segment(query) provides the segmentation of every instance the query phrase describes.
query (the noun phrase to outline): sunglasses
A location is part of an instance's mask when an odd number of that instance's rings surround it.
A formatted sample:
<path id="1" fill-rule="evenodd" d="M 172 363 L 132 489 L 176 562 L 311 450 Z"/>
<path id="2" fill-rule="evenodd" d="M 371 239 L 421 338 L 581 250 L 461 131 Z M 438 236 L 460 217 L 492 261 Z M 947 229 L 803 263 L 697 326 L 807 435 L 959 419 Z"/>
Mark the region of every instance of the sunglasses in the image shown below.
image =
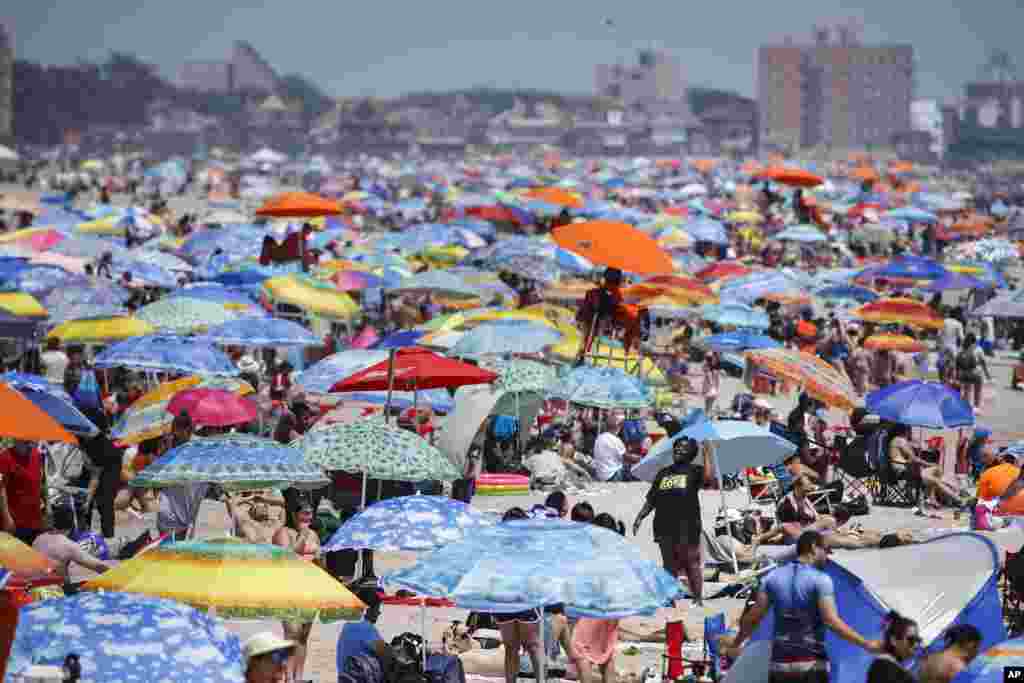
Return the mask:
<path id="1" fill-rule="evenodd" d="M 280 666 L 285 664 L 291 656 L 291 652 L 290 649 L 278 649 L 262 655 L 268 658 L 276 665 Z"/>

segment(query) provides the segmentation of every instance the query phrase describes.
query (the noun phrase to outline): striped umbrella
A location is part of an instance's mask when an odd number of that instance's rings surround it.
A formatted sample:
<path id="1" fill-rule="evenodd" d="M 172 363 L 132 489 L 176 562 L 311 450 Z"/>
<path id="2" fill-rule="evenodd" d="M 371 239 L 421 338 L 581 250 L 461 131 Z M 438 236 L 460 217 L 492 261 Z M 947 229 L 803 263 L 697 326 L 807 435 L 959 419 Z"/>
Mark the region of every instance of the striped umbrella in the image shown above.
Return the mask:
<path id="1" fill-rule="evenodd" d="M 831 366 L 818 357 L 808 353 L 787 349 L 758 349 L 745 352 L 748 363 L 762 368 L 770 374 L 799 385 L 810 395 L 828 405 L 849 411 L 859 403 L 856 392 L 848 380 Z"/>
<path id="2" fill-rule="evenodd" d="M 943 326 L 943 317 L 928 305 L 910 298 L 886 298 L 870 302 L 851 311 L 851 316 L 869 322 L 892 324 L 908 324 L 913 326 L 940 330 Z"/>

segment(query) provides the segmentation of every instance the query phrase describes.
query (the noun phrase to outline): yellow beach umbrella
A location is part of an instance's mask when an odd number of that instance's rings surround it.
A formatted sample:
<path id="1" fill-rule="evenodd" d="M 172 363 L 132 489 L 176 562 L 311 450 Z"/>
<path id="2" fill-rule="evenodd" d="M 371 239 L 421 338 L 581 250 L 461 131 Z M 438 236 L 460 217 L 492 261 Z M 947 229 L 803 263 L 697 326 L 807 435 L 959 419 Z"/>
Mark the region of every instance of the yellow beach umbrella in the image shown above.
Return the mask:
<path id="1" fill-rule="evenodd" d="M 120 223 L 119 218 L 110 217 L 106 217 L 96 220 L 80 223 L 75 228 L 76 233 L 99 235 L 124 236 L 126 233 L 126 227 Z"/>
<path id="2" fill-rule="evenodd" d="M 206 541 L 187 541 L 154 548 L 122 563 L 85 584 L 84 590 L 136 593 L 175 600 L 199 608 L 215 608 L 220 618 L 253 620 L 276 619 L 302 622 L 351 620 L 359 618 L 366 606 L 341 583 L 315 564 L 304 560 L 290 549 L 268 544 L 250 544 L 231 539 L 217 539 Z"/>
<path id="3" fill-rule="evenodd" d="M 147 322 L 131 317 L 114 317 L 68 321 L 57 326 L 49 333 L 48 337 L 57 338 L 64 343 L 103 343 L 156 333 L 156 329 Z"/>
<path id="4" fill-rule="evenodd" d="M 726 215 L 726 221 L 734 223 L 759 224 L 763 222 L 764 218 L 759 212 L 750 210 L 742 210 L 738 211 L 733 211 Z"/>
<path id="5" fill-rule="evenodd" d="M 267 280 L 263 284 L 263 292 L 272 302 L 289 304 L 307 312 L 326 318 L 341 320 L 348 320 L 360 314 L 360 307 L 346 294 L 321 281 L 306 276 L 288 275 Z"/>
<path id="6" fill-rule="evenodd" d="M 30 294 L 21 292 L 10 292 L 6 293 L 0 293 L 0 309 L 17 316 L 36 317 L 46 317 L 48 313 L 38 300 Z"/>

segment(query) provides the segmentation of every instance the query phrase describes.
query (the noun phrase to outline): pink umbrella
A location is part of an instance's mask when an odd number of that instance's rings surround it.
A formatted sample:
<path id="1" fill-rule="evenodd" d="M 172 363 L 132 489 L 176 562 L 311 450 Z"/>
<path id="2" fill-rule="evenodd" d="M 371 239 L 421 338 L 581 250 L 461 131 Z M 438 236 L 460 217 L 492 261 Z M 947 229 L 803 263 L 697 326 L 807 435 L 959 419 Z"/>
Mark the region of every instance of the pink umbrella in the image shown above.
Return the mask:
<path id="1" fill-rule="evenodd" d="M 350 345 L 350 349 L 366 349 L 376 343 L 380 338 L 376 330 L 372 326 L 367 326 L 352 339 Z"/>
<path id="2" fill-rule="evenodd" d="M 248 423 L 256 419 L 258 411 L 255 403 L 228 390 L 207 388 L 198 388 L 178 392 L 168 405 L 167 410 L 176 416 L 185 411 L 197 426 L 205 426 L 222 427 Z"/>

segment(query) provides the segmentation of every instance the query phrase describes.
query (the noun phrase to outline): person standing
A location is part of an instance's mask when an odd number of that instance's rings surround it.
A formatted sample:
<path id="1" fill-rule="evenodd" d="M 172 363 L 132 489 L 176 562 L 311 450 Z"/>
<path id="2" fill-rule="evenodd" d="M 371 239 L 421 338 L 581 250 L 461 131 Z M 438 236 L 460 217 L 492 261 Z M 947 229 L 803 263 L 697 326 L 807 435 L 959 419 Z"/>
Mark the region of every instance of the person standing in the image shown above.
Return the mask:
<path id="1" fill-rule="evenodd" d="M 660 548 L 665 570 L 677 578 L 685 573 L 695 605 L 702 606 L 703 570 L 701 547 L 702 521 L 699 494 L 701 488 L 712 485 L 715 478 L 710 448 L 705 447 L 701 466 L 692 464 L 701 449 L 697 441 L 683 435 L 672 444 L 672 463 L 658 472 L 647 495 L 645 502 L 633 524 L 634 537 L 638 533 L 643 520 L 653 511 L 655 515 L 653 527 L 654 537 Z"/>
<path id="2" fill-rule="evenodd" d="M 9 532 L 28 545 L 32 545 L 35 539 L 44 530 L 43 505 L 43 477 L 44 457 L 42 452 L 34 443 L 25 441 L 15 441 L 12 447 L 0 453 L 0 480 L 4 494 L 0 499 L 0 518 L 4 530 Z"/>
<path id="3" fill-rule="evenodd" d="M 827 547 L 823 536 L 815 531 L 805 531 L 797 541 L 797 560 L 785 564 L 771 572 L 763 581 L 752 606 L 741 621 L 739 631 L 732 645 L 724 649 L 723 654 L 735 658 L 739 656 L 741 646 L 754 631 L 773 606 L 775 611 L 770 683 L 829 683 L 830 662 L 825 645 L 826 628 L 853 645 L 874 653 L 882 653 L 882 644 L 876 640 L 868 640 L 846 624 L 837 611 L 833 581 L 822 569 L 827 559 Z"/>
<path id="4" fill-rule="evenodd" d="M 629 481 L 624 457 L 626 452 L 626 446 L 618 434 L 620 426 L 620 418 L 613 414 L 607 417 L 605 431 L 598 436 L 594 443 L 593 450 L 593 466 L 595 479 L 605 482 L 614 481 Z"/>
<path id="5" fill-rule="evenodd" d="M 886 625 L 883 642 L 883 651 L 872 663 L 868 670 L 866 683 L 915 683 L 915 678 L 902 664 L 911 659 L 920 647 L 921 639 L 916 622 L 893 611 L 886 618 Z"/>
<path id="6" fill-rule="evenodd" d="M 959 353 L 956 357 L 956 367 L 957 377 L 961 385 L 961 394 L 965 401 L 972 402 L 976 411 L 980 410 L 983 384 L 985 380 L 991 381 L 992 377 L 984 355 L 977 345 L 977 337 L 972 333 L 968 333 L 964 339 L 964 343 Z"/>
<path id="7" fill-rule="evenodd" d="M 705 413 L 709 419 L 712 417 L 715 405 L 719 396 L 721 371 L 719 358 L 717 353 L 711 352 L 706 356 L 703 371 L 702 394 L 704 399 Z"/>
<path id="8" fill-rule="evenodd" d="M 41 354 L 40 359 L 44 370 L 43 374 L 47 379 L 56 384 L 62 384 L 64 380 L 64 374 L 69 362 L 69 357 L 60 349 L 60 339 L 53 337 L 47 339 L 46 351 Z"/>

